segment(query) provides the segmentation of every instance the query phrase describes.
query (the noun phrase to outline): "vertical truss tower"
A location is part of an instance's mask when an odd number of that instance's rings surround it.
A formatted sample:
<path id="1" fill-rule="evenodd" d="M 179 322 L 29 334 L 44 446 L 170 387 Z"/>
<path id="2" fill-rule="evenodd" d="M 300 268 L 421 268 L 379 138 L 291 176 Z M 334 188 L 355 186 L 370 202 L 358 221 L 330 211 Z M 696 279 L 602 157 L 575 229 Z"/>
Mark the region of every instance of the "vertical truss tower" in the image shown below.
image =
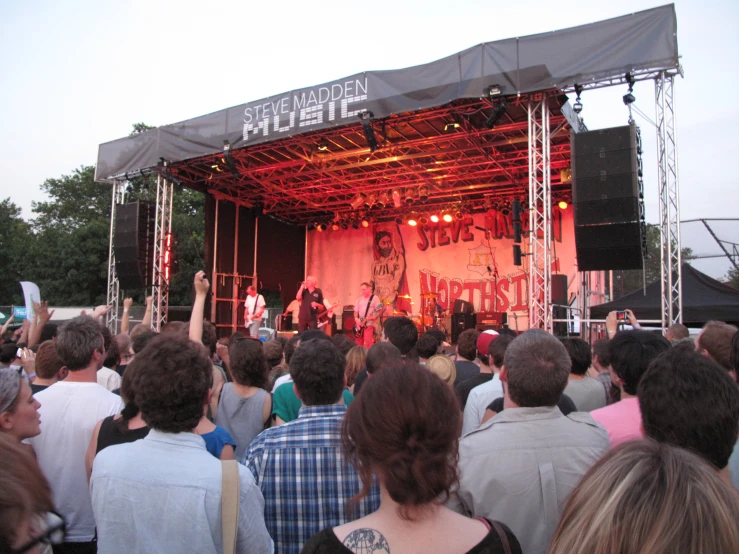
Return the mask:
<path id="1" fill-rule="evenodd" d="M 106 316 L 106 325 L 113 334 L 117 334 L 118 330 L 119 284 L 115 266 L 114 237 L 117 205 L 125 203 L 125 192 L 128 181 L 120 180 L 114 180 L 112 187 L 112 198 L 110 218 L 109 248 L 108 269 L 106 304 L 111 307 Z"/>
<path id="2" fill-rule="evenodd" d="M 166 236 L 171 232 L 171 223 L 173 192 L 173 183 L 168 180 L 160 173 L 157 178 L 157 192 L 152 277 L 152 328 L 158 333 L 166 322 L 168 310 L 169 290 L 169 283 L 165 276 L 163 267 Z"/>

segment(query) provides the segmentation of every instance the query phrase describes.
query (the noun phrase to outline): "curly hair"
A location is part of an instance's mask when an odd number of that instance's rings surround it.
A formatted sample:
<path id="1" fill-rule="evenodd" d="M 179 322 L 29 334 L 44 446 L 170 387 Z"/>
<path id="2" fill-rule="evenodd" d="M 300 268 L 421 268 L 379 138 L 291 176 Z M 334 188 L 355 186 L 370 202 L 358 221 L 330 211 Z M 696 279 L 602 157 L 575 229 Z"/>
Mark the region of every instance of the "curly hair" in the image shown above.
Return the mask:
<path id="1" fill-rule="evenodd" d="M 457 341 L 457 351 L 459 355 L 469 361 L 473 361 L 477 355 L 477 342 L 480 333 L 475 329 L 467 329 L 460 334 Z"/>
<path id="2" fill-rule="evenodd" d="M 230 371 L 235 382 L 241 385 L 264 388 L 267 382 L 270 369 L 265 358 L 264 351 L 261 341 L 251 338 L 245 337 L 240 339 L 231 339 L 229 346 Z"/>
<path id="3" fill-rule="evenodd" d="M 185 337 L 167 334 L 157 336 L 142 351 L 138 353 L 127 369 L 126 373 L 133 368 L 136 400 L 144 419 L 151 428 L 170 433 L 189 432 L 198 425 L 203 413 L 203 407 L 212 377 L 212 365 L 206 349 Z"/>
<path id="4" fill-rule="evenodd" d="M 368 494 L 373 481 L 373 473 L 378 475 L 391 498 L 401 506 L 400 514 L 403 519 L 410 519 L 410 508 L 429 506 L 446 500 L 452 487 L 458 482 L 458 444 L 462 417 L 458 401 L 452 389 L 434 374 L 411 362 L 387 368 L 376 374 L 365 383 L 360 394 L 349 407 L 342 426 L 342 439 L 344 455 L 354 465 L 362 481 L 362 489 L 351 501 L 352 505 Z"/>
<path id="5" fill-rule="evenodd" d="M 342 394 L 345 384 L 345 374 L 346 358 L 330 340 L 323 340 L 313 339 L 301 344 L 293 356 L 290 365 L 290 373 L 301 399 L 306 406 L 323 405 L 333 404 L 338 401 Z"/>

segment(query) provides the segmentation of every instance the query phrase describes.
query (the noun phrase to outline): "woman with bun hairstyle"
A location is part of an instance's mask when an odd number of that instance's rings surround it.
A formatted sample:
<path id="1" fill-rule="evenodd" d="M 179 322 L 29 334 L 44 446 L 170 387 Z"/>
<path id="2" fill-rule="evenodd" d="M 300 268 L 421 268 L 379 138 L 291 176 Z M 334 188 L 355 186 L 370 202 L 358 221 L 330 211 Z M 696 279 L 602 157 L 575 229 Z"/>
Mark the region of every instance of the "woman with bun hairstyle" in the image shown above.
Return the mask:
<path id="1" fill-rule="evenodd" d="M 350 500 L 348 508 L 366 495 L 375 478 L 381 490 L 381 504 L 376 512 L 347 524 L 323 530 L 312 537 L 304 546 L 303 554 L 387 553 L 400 554 L 413 552 L 496 554 L 521 554 L 520 545 L 511 531 L 502 524 L 482 519 L 471 519 L 447 509 L 443 504 L 458 479 L 457 460 L 457 445 L 461 424 L 461 414 L 458 402 L 451 388 L 434 374 L 416 365 L 407 364 L 403 367 L 388 367 L 368 380 L 348 410 L 343 424 L 342 437 L 345 456 L 356 468 L 362 480 L 363 488 L 356 497 Z"/>

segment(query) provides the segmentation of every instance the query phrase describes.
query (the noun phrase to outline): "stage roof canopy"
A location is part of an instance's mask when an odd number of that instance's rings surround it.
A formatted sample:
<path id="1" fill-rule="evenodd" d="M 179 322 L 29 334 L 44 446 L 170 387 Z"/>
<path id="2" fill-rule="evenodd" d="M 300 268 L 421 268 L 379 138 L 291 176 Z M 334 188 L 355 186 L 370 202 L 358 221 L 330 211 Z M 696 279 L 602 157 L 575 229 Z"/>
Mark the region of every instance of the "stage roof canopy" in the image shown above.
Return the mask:
<path id="1" fill-rule="evenodd" d="M 445 209 L 482 209 L 486 199 L 498 202 L 523 197 L 528 189 L 528 99 L 543 94 L 550 95 L 552 141 L 551 154 L 552 184 L 555 197 L 569 189 L 566 173 L 570 157 L 569 128 L 577 125 L 577 117 L 561 92 L 578 84 L 586 88 L 624 82 L 626 72 L 638 80 L 654 77 L 658 71 L 678 69 L 676 16 L 673 4 L 621 17 L 548 33 L 484 43 L 435 62 L 404 69 L 360 73 L 325 84 L 292 91 L 99 145 L 96 180 L 132 179 L 166 161 L 168 175 L 184 185 L 257 207 L 285 221 L 309 225 L 339 217 L 347 221 L 361 216 L 390 220 L 419 203 L 425 211 Z M 404 207 L 395 209 L 389 193 L 396 189 Z M 377 146 L 369 147 L 373 135 Z"/>

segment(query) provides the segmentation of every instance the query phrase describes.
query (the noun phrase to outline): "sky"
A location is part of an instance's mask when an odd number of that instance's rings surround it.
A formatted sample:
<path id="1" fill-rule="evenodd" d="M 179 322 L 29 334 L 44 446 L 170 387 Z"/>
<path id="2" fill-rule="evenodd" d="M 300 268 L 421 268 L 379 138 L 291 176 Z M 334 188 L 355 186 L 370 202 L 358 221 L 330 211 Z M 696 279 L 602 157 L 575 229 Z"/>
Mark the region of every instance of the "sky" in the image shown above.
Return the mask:
<path id="1" fill-rule="evenodd" d="M 479 43 L 567 28 L 658 6 L 665 2 L 580 0 L 564 3 L 541 0 L 521 0 L 515 3 L 470 0 L 442 1 L 436 0 L 410 1 L 402 0 L 293 2 L 123 0 L 118 2 L 41 0 L 36 2 L 0 2 L 0 159 L 0 200 L 9 197 L 30 219 L 32 202 L 46 199 L 39 187 L 48 178 L 60 177 L 81 166 L 95 164 L 99 144 L 128 135 L 137 121 L 158 127 L 298 88 L 323 83 L 362 71 L 403 68 L 436 60 Z M 736 217 L 737 181 L 728 164 L 739 151 L 739 108 L 731 93 L 739 89 L 735 55 L 739 52 L 739 2 L 719 0 L 677 0 L 678 45 L 685 76 L 675 83 L 681 219 Z M 590 130 L 627 124 L 628 113 L 621 100 L 626 86 L 582 93 L 583 117 Z M 659 222 L 655 124 L 636 115 L 643 133 L 647 222 Z M 701 253 L 719 252 L 717 245 L 694 224 L 683 225 L 682 243 Z M 636 106 L 655 122 L 653 82 L 642 82 L 635 86 Z M 718 278 L 726 272 L 728 261 L 698 261 L 695 266 Z M 739 221 L 721 225 L 721 237 L 739 243 Z"/>

